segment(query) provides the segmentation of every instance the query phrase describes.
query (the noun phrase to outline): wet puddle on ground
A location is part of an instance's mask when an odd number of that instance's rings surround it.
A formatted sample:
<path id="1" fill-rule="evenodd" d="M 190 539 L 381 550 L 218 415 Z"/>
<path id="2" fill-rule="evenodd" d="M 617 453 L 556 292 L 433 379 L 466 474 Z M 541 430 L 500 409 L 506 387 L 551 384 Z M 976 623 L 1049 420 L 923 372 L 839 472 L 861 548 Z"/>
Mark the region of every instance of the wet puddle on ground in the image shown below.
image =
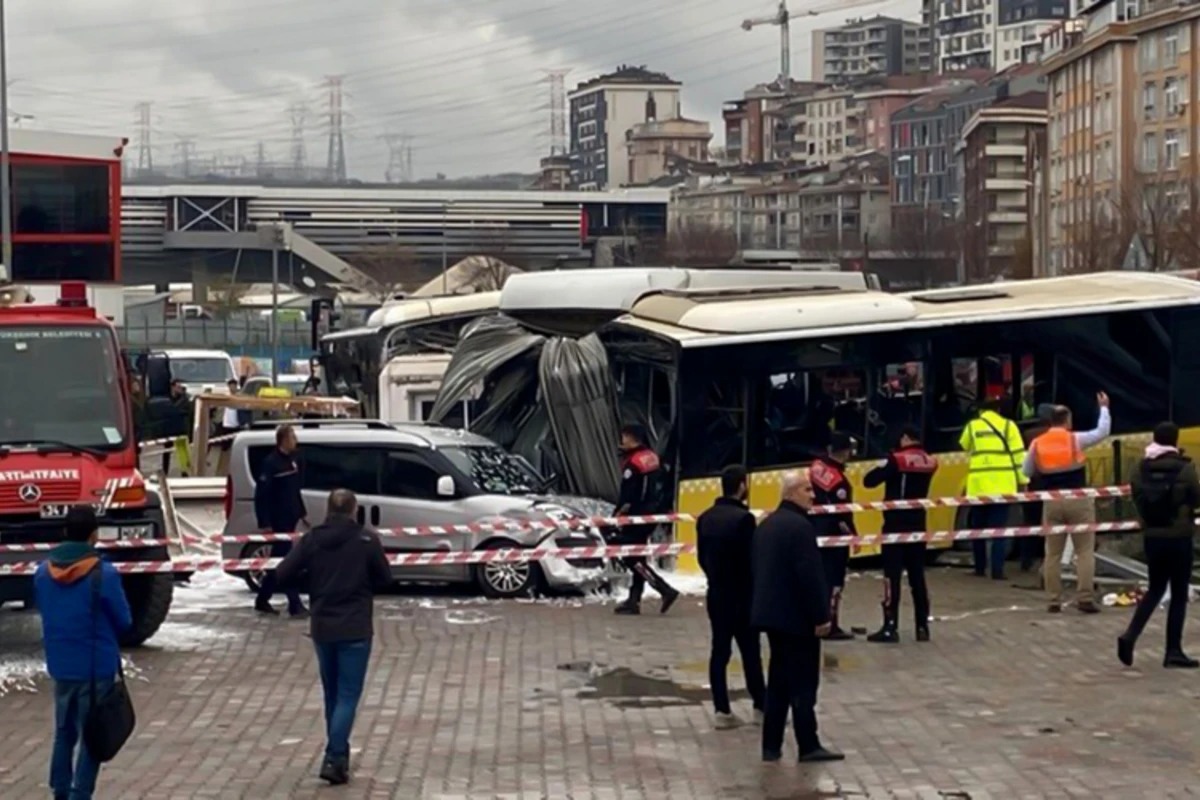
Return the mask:
<path id="1" fill-rule="evenodd" d="M 577 690 L 577 698 L 604 700 L 619 708 L 656 708 L 685 705 L 701 705 L 711 700 L 711 689 L 701 685 L 679 683 L 669 678 L 644 675 L 626 667 L 612 667 L 586 662 L 575 662 L 558 666 L 560 670 L 587 676 L 585 681 Z M 731 699 L 736 700 L 748 697 L 746 690 L 730 690 Z"/>

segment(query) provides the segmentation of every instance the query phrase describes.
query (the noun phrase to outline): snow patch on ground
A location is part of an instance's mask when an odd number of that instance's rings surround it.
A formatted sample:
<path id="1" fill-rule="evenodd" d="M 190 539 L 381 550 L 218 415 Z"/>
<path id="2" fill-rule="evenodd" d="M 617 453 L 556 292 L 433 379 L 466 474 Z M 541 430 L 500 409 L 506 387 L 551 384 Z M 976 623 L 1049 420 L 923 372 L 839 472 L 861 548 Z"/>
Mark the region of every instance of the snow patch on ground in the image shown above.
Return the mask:
<path id="1" fill-rule="evenodd" d="M 232 631 L 224 630 L 206 625 L 177 622 L 168 619 L 147 643 L 149 646 L 166 651 L 177 652 L 189 652 L 198 650 L 214 642 L 229 640 L 235 638 L 236 634 Z"/>
<path id="2" fill-rule="evenodd" d="M 21 692 L 34 693 L 38 692 L 38 683 L 49 678 L 43 653 L 39 651 L 32 653 L 0 653 L 0 697 Z M 130 680 L 144 680 L 143 673 L 128 656 L 122 656 L 122 662 L 126 678 Z"/>
<path id="3" fill-rule="evenodd" d="M 204 613 L 209 611 L 233 608 L 250 608 L 254 598 L 248 591 L 244 581 L 217 570 L 207 570 L 195 573 L 187 584 L 175 585 L 170 615 L 175 615 Z"/>

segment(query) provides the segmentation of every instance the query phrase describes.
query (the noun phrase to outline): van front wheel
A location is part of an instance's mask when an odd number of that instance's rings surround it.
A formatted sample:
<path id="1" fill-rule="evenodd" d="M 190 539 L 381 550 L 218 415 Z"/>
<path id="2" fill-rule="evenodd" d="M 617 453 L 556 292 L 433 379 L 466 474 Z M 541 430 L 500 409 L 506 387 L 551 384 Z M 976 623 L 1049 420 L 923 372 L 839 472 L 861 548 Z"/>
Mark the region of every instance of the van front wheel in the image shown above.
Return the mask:
<path id="1" fill-rule="evenodd" d="M 541 577 L 539 564 L 531 561 L 481 563 L 474 566 L 475 582 L 486 597 L 497 599 L 502 599 L 533 596 L 540 583 Z M 491 550 L 515 547 L 514 543 L 506 541 L 492 541 L 484 544 L 480 549 Z"/>

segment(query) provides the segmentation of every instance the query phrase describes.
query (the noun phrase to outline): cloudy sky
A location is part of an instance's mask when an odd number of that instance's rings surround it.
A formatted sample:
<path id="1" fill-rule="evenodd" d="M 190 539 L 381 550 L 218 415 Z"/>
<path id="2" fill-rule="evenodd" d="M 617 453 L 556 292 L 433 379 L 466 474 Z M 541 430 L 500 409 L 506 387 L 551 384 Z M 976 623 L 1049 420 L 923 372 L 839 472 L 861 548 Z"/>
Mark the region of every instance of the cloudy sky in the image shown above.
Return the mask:
<path id="1" fill-rule="evenodd" d="M 772 14 L 775 0 L 264 0 L 7 0 L 9 105 L 22 127 L 126 135 L 136 159 L 138 102 L 151 102 L 151 138 L 156 166 L 179 159 L 182 148 L 190 147 L 194 159 L 255 160 L 260 143 L 269 161 L 289 162 L 293 135 L 289 107 L 305 106 L 305 154 L 310 167 L 326 164 L 329 90 L 321 88 L 326 75 L 344 75 L 346 144 L 350 175 L 365 180 L 382 180 L 389 159 L 385 135 L 411 136 L 413 171 L 418 177 L 532 170 L 549 147 L 549 70 L 568 69 L 567 88 L 622 63 L 643 64 L 683 81 L 684 114 L 718 123 L 722 101 L 739 96 L 744 88 L 778 74 L 778 28 L 739 29 L 742 18 Z M 811 67 L 810 30 L 839 24 L 849 17 L 880 13 L 918 19 L 921 1 L 791 0 L 793 76 L 806 79 Z"/>

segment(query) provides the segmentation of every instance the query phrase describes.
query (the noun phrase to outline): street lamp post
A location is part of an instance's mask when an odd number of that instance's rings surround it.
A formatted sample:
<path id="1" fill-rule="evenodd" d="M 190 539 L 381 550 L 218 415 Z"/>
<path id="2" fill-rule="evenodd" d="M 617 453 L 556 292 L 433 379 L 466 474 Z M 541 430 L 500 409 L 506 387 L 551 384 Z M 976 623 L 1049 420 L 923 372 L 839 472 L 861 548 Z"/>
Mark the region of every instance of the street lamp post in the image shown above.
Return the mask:
<path id="1" fill-rule="evenodd" d="M 5 18 L 4 0 L 0 0 L 0 283 L 8 282 L 12 275 L 12 248 L 11 187 L 9 133 L 8 88 Z"/>

